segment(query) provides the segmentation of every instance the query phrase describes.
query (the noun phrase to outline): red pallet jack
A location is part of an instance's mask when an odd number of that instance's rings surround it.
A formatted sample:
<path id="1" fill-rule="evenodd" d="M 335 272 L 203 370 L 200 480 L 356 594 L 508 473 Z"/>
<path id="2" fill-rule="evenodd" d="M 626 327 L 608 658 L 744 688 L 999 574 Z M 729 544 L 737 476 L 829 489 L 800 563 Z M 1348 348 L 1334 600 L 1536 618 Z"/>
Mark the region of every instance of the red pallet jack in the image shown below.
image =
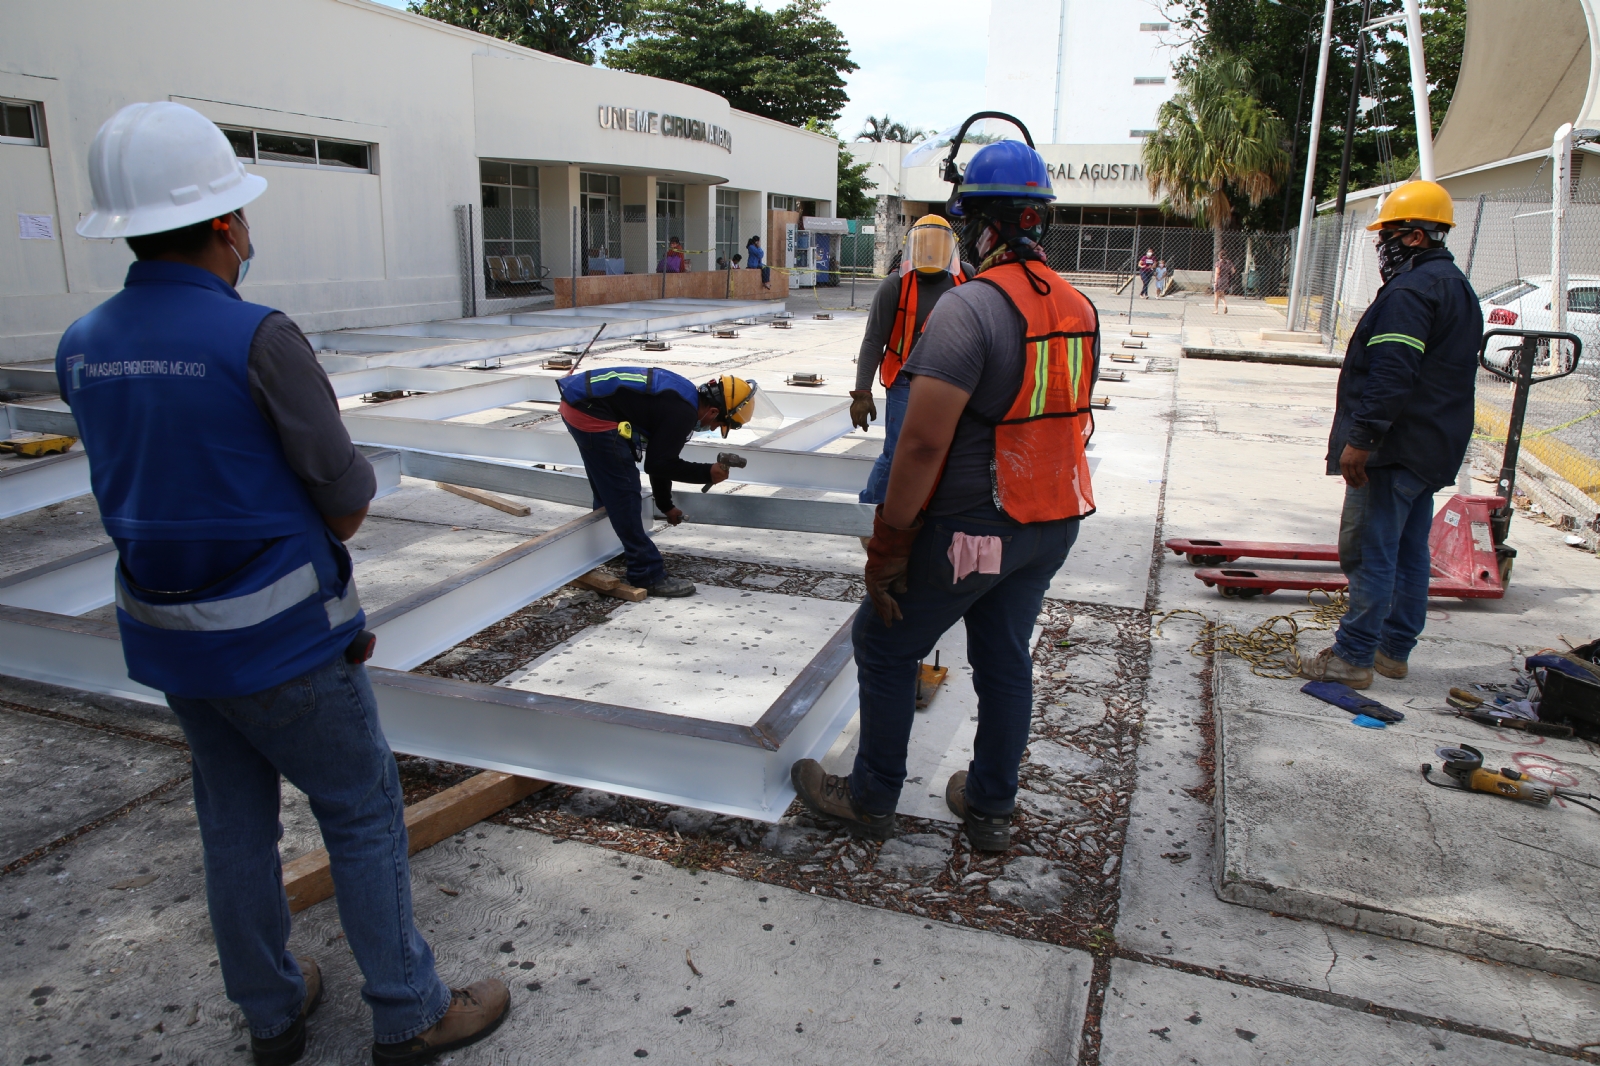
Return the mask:
<path id="1" fill-rule="evenodd" d="M 1576 370 L 1582 346 L 1580 338 L 1568 333 L 1495 329 L 1486 333 L 1478 356 L 1481 367 L 1515 386 L 1504 454 L 1495 496 L 1454 495 L 1435 516 L 1430 533 L 1431 574 L 1430 596 L 1445 598 L 1502 598 L 1508 585 L 1517 551 L 1505 542 L 1511 519 L 1516 467 L 1530 386 L 1566 376 Z M 1166 540 L 1166 547 L 1197 565 L 1194 577 L 1230 598 L 1250 598 L 1281 590 L 1341 591 L 1349 585 L 1344 574 L 1332 571 L 1253 569 L 1226 565 L 1243 558 L 1338 562 L 1338 545 L 1187 538 Z M 1518 343 L 1490 351 L 1495 336 L 1513 337 Z"/>

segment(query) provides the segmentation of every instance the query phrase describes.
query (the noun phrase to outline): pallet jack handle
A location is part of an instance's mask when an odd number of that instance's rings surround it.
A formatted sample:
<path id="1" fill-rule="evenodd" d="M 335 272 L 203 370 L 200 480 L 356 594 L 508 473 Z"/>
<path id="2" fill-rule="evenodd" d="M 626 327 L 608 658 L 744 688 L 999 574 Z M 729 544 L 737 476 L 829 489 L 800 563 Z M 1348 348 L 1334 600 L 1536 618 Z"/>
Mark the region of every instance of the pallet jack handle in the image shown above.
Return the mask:
<path id="1" fill-rule="evenodd" d="M 1491 374 L 1514 384 L 1513 400 L 1496 494 L 1505 502 L 1491 513 L 1491 536 L 1497 549 L 1506 542 L 1514 509 L 1513 500 L 1522 433 L 1531 385 L 1558 379 L 1575 372 L 1581 356 L 1582 342 L 1578 336 L 1565 332 L 1496 329 L 1485 332 L 1479 353 L 1479 364 Z M 1496 335 L 1521 338 L 1512 367 L 1497 366 L 1488 358 L 1491 340 Z M 1542 374 L 1535 379 L 1534 372 L 1541 347 L 1546 351 L 1547 364 L 1554 370 L 1558 342 L 1571 342 L 1572 354 L 1570 364 L 1559 373 Z M 1504 352 L 1512 350 L 1508 347 L 1497 350 Z"/>

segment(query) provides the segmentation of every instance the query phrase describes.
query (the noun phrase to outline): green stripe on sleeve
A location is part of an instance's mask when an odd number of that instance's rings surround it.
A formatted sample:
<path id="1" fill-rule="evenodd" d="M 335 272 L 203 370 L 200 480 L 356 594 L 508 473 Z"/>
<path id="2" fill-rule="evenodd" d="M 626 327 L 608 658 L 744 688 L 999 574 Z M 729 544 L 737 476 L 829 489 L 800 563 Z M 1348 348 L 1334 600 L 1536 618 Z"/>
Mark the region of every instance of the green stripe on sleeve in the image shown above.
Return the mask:
<path id="1" fill-rule="evenodd" d="M 1375 335 L 1368 340 L 1367 346 L 1391 342 L 1401 343 L 1412 347 L 1420 351 L 1425 351 L 1424 341 L 1402 333 L 1387 333 Z"/>

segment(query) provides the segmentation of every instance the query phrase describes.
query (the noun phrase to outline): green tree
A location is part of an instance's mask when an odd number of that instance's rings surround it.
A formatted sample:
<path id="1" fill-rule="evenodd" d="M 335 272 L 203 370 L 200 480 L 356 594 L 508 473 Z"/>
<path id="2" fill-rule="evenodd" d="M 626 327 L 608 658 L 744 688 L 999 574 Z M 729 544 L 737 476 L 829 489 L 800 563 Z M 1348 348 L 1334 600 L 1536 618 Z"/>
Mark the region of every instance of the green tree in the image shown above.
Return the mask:
<path id="1" fill-rule="evenodd" d="M 1261 101 L 1285 120 L 1288 146 L 1295 148 L 1294 176 L 1280 191 L 1241 211 L 1243 225 L 1268 230 L 1295 224 L 1309 134 L 1323 6 L 1318 0 L 1168 0 L 1167 9 L 1176 34 L 1190 49 L 1178 72 L 1208 56 L 1225 53 L 1239 55 L 1251 64 Z M 1353 139 L 1350 187 L 1357 190 L 1389 180 L 1388 175 L 1408 176 L 1416 161 L 1416 139 L 1404 26 L 1391 26 L 1369 33 L 1367 70 L 1363 72 L 1360 93 L 1382 104 L 1366 110 L 1358 121 Z M 1313 186 L 1321 197 L 1331 198 L 1336 190 L 1361 9 L 1357 3 L 1336 4 L 1320 145 Z M 1429 82 L 1430 112 L 1435 132 L 1444 119 L 1459 73 L 1466 18 L 1465 0 L 1422 0 L 1425 58 Z M 1401 0 L 1372 0 L 1369 17 L 1374 20 L 1402 13 Z"/>
<path id="2" fill-rule="evenodd" d="M 1215 52 L 1188 66 L 1178 79 L 1179 91 L 1158 110 L 1156 132 L 1145 141 L 1141 155 L 1152 192 L 1162 196 L 1164 209 L 1188 216 L 1214 231 L 1214 258 L 1220 255 L 1223 230 L 1233 222 L 1237 199 L 1256 205 L 1276 189 L 1289 170 L 1282 120 L 1257 97 L 1250 64 L 1240 56 Z"/>
<path id="3" fill-rule="evenodd" d="M 886 114 L 880 117 L 868 116 L 862 129 L 857 135 L 856 140 L 861 141 L 904 143 L 914 143 L 926 137 L 926 131 L 908 126 L 904 123 L 893 120 Z"/>
<path id="4" fill-rule="evenodd" d="M 638 12 L 639 0 L 410 0 L 410 12 L 581 63 L 593 64 L 596 49 L 619 41 Z"/>
<path id="5" fill-rule="evenodd" d="M 749 7 L 741 0 L 646 0 L 627 44 L 605 52 L 604 65 L 694 86 L 725 96 L 734 108 L 800 127 L 808 118 L 833 123 L 848 99 L 843 75 L 857 69 L 841 30 L 821 14 L 822 0 L 795 0 L 773 11 Z"/>

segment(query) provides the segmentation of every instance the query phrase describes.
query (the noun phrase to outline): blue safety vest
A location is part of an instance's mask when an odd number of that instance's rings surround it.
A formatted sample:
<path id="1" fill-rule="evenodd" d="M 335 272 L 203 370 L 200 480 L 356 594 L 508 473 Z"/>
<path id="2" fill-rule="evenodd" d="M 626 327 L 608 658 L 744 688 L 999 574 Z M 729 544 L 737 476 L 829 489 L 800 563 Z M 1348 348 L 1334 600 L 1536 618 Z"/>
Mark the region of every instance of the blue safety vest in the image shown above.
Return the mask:
<path id="1" fill-rule="evenodd" d="M 328 530 L 300 480 L 288 466 L 276 431 L 255 405 L 248 384 L 248 352 L 259 324 L 272 309 L 243 302 L 233 288 L 208 271 L 179 263 L 142 260 L 131 265 L 123 290 L 69 327 L 58 346 L 56 368 L 62 397 L 72 407 L 90 464 L 91 484 L 105 528 L 125 556 L 140 544 L 194 542 L 195 555 L 243 556 L 232 569 L 197 584 L 191 574 L 130 573 L 124 562 L 116 577 L 117 617 L 130 678 L 163 692 L 194 698 L 238 696 L 269 689 L 326 663 L 345 648 L 365 621 L 354 586 L 350 556 Z"/>
<path id="2" fill-rule="evenodd" d="M 651 395 L 674 391 L 693 407 L 699 407 L 698 390 L 694 384 L 682 376 L 660 368 L 628 367 L 614 367 L 587 371 L 558 379 L 558 387 L 563 400 L 574 406 L 580 406 L 592 400 L 604 398 L 624 389 Z"/>

